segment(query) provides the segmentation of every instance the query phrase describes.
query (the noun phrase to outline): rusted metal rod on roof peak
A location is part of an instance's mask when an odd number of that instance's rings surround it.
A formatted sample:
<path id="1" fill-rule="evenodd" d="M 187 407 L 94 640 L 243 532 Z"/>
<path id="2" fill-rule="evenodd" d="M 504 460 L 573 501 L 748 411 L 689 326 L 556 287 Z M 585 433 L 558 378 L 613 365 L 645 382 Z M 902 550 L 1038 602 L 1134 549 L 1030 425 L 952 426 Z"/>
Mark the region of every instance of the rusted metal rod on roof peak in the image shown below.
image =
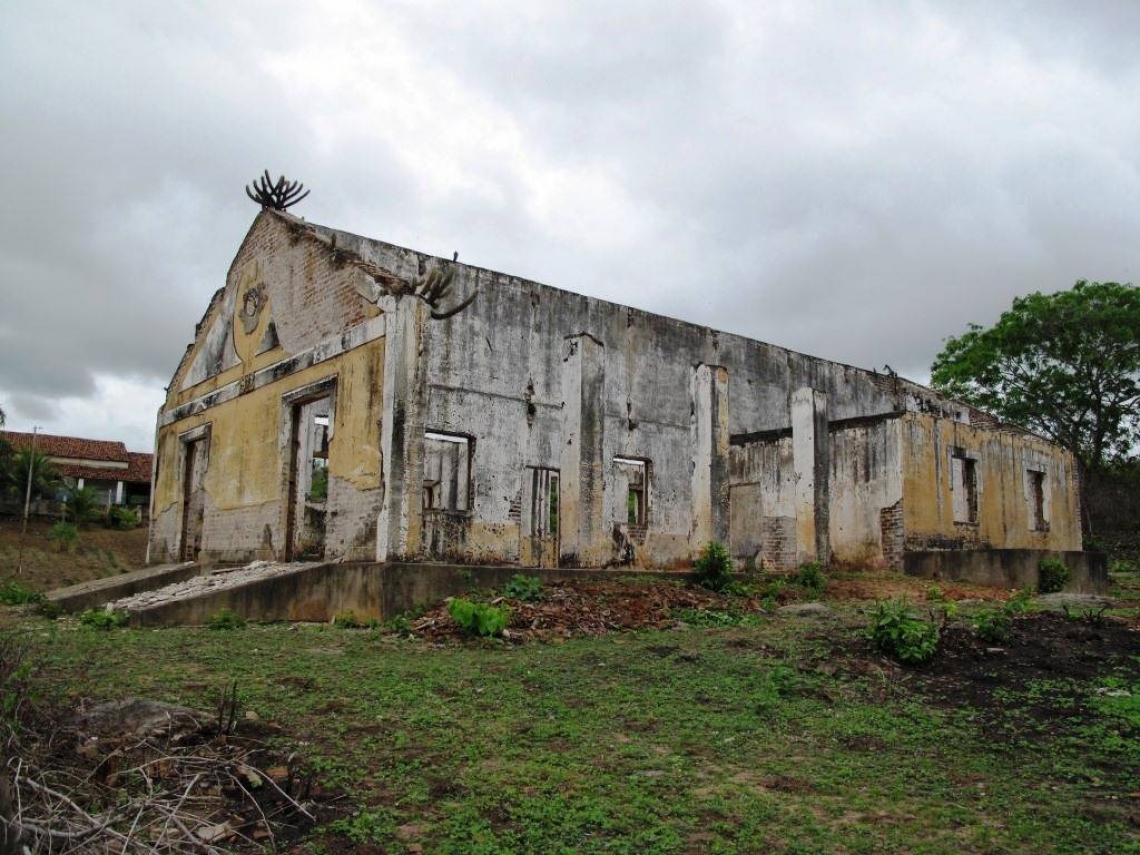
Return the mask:
<path id="1" fill-rule="evenodd" d="M 245 189 L 248 197 L 255 202 L 261 205 L 263 209 L 269 209 L 283 211 L 304 199 L 309 193 L 299 181 L 288 182 L 285 176 L 281 175 L 275 183 L 267 169 L 261 176 L 253 182 L 252 187 L 248 184 Z"/>

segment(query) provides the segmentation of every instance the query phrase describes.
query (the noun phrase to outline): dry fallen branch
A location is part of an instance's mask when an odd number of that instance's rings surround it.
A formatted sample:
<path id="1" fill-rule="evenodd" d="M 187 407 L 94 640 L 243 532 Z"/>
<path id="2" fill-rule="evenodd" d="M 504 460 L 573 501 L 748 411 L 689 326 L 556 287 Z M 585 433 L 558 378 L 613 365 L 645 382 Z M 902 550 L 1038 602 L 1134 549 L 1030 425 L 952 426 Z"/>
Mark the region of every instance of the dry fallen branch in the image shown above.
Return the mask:
<path id="1" fill-rule="evenodd" d="M 95 708 L 79 718 L 63 734 L 68 738 L 54 742 L 36 740 L 31 732 L 8 730 L 8 746 L 21 750 L 0 767 L 11 779 L 11 816 L 0 828 L 19 833 L 19 844 L 31 852 L 59 854 L 107 852 L 119 855 L 154 855 L 256 851 L 294 840 L 317 820 L 312 806 L 293 790 L 294 775 L 266 746 L 251 737 L 232 734 L 238 717 L 236 683 L 225 690 L 214 720 L 171 706 L 166 716 L 160 703 L 132 701 Z M 285 786 L 259 769 L 260 765 L 275 766 Z"/>

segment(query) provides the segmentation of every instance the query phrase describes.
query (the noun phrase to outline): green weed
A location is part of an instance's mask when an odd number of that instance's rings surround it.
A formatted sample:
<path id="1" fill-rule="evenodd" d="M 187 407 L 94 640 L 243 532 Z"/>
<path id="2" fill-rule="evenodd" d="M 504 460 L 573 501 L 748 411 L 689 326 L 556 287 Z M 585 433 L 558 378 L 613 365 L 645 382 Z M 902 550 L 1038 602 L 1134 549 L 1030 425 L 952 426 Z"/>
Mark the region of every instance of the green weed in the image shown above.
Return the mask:
<path id="1" fill-rule="evenodd" d="M 503 597 L 528 602 L 540 601 L 543 595 L 543 587 L 539 578 L 523 574 L 516 574 L 503 588 L 501 592 Z"/>
<path id="2" fill-rule="evenodd" d="M 868 634 L 875 647 L 881 652 L 896 657 L 901 663 L 916 665 L 930 661 L 938 650 L 939 628 L 932 622 L 913 617 L 910 613 L 908 604 L 902 600 L 877 602 Z"/>
<path id="3" fill-rule="evenodd" d="M 1061 592 L 1070 580 L 1070 571 L 1062 560 L 1051 557 L 1040 559 L 1038 566 L 1039 575 L 1038 582 L 1038 591 L 1044 594 Z"/>
<path id="4" fill-rule="evenodd" d="M 78 618 L 81 625 L 91 628 L 106 631 L 127 625 L 129 618 L 129 613 L 122 611 L 112 611 L 91 609 L 80 613 Z"/>
<path id="5" fill-rule="evenodd" d="M 714 591 L 724 591 L 732 582 L 733 563 L 724 545 L 715 541 L 710 541 L 704 546 L 699 557 L 694 563 L 694 571 L 701 586 Z"/>
<path id="6" fill-rule="evenodd" d="M 454 598 L 448 605 L 449 614 L 465 633 L 472 636 L 492 637 L 501 635 L 507 626 L 509 618 L 509 609 L 482 603 L 477 603 L 461 598 Z"/>
<path id="7" fill-rule="evenodd" d="M 246 619 L 241 615 L 229 609 L 222 609 L 213 615 L 208 622 L 209 629 L 219 631 L 227 631 L 243 629 L 246 625 Z"/>

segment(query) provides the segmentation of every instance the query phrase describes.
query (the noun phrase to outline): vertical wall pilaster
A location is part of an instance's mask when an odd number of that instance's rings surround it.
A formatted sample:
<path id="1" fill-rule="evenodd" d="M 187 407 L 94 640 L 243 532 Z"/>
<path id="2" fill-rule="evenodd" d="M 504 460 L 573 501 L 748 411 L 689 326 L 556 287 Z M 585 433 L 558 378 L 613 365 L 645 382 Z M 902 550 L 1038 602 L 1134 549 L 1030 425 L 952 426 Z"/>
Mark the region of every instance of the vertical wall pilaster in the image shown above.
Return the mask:
<path id="1" fill-rule="evenodd" d="M 694 367 L 690 391 L 692 406 L 691 433 L 693 464 L 691 487 L 692 503 L 692 518 L 690 530 L 690 546 L 695 555 L 707 542 L 714 540 L 728 545 L 728 460 L 729 438 L 728 415 L 728 371 L 725 367 L 701 364 Z"/>
<path id="2" fill-rule="evenodd" d="M 791 399 L 791 412 L 795 492 L 797 564 L 816 560 L 827 563 L 830 558 L 829 520 L 829 477 L 830 471 L 827 402 L 826 394 L 810 388 L 801 388 L 794 392 Z"/>
<path id="3" fill-rule="evenodd" d="M 386 298 L 379 302 L 386 316 L 383 409 L 381 437 L 384 495 L 377 528 L 377 561 L 385 561 L 417 558 L 421 550 L 423 522 L 422 503 L 426 406 L 426 335 L 430 308 L 422 299 L 406 296 L 400 299 Z"/>
<path id="4" fill-rule="evenodd" d="M 606 468 L 603 460 L 605 352 L 603 345 L 588 334 L 578 334 L 565 339 L 562 370 L 562 442 L 560 458 L 561 489 L 560 512 L 560 565 L 565 566 L 596 566 L 606 563 L 612 551 L 604 525 L 603 494 Z"/>

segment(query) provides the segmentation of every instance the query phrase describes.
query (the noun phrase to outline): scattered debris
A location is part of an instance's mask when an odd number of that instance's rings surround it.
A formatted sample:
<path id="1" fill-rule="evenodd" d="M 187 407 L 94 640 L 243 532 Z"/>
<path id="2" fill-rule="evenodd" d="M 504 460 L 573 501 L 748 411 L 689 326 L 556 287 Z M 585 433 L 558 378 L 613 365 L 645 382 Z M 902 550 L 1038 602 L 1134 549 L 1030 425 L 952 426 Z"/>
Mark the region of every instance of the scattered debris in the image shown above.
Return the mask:
<path id="1" fill-rule="evenodd" d="M 543 598 L 535 603 L 496 597 L 494 604 L 505 602 L 510 608 L 509 624 L 502 637 L 512 642 L 601 635 L 609 632 L 635 629 L 670 628 L 676 623 L 670 612 L 675 609 L 692 609 L 725 608 L 729 598 L 700 588 L 690 588 L 666 581 L 576 581 L 546 584 Z M 462 632 L 443 604 L 410 625 L 409 630 L 417 636 L 433 640 L 462 638 Z M 760 610 L 748 600 L 743 606 L 749 610 Z"/>
<path id="2" fill-rule="evenodd" d="M 220 569 L 160 588 L 136 594 L 109 604 L 108 608 L 115 610 L 135 611 L 159 604 L 206 594 L 214 591 L 268 578 L 283 573 L 299 571 L 311 567 L 319 566 L 324 562 L 280 562 L 256 561 L 244 566 Z"/>
<path id="3" fill-rule="evenodd" d="M 14 796 L 10 824 L 19 830 L 21 844 L 34 852 L 167 853 L 257 851 L 298 840 L 318 819 L 317 789 L 292 757 L 282 758 L 262 741 L 273 732 L 261 724 L 258 733 L 243 725 L 243 734 L 234 733 L 230 689 L 217 716 L 149 699 L 130 698 L 84 709 L 61 724 L 44 715 L 37 727 L 10 732 L 4 770 Z"/>

